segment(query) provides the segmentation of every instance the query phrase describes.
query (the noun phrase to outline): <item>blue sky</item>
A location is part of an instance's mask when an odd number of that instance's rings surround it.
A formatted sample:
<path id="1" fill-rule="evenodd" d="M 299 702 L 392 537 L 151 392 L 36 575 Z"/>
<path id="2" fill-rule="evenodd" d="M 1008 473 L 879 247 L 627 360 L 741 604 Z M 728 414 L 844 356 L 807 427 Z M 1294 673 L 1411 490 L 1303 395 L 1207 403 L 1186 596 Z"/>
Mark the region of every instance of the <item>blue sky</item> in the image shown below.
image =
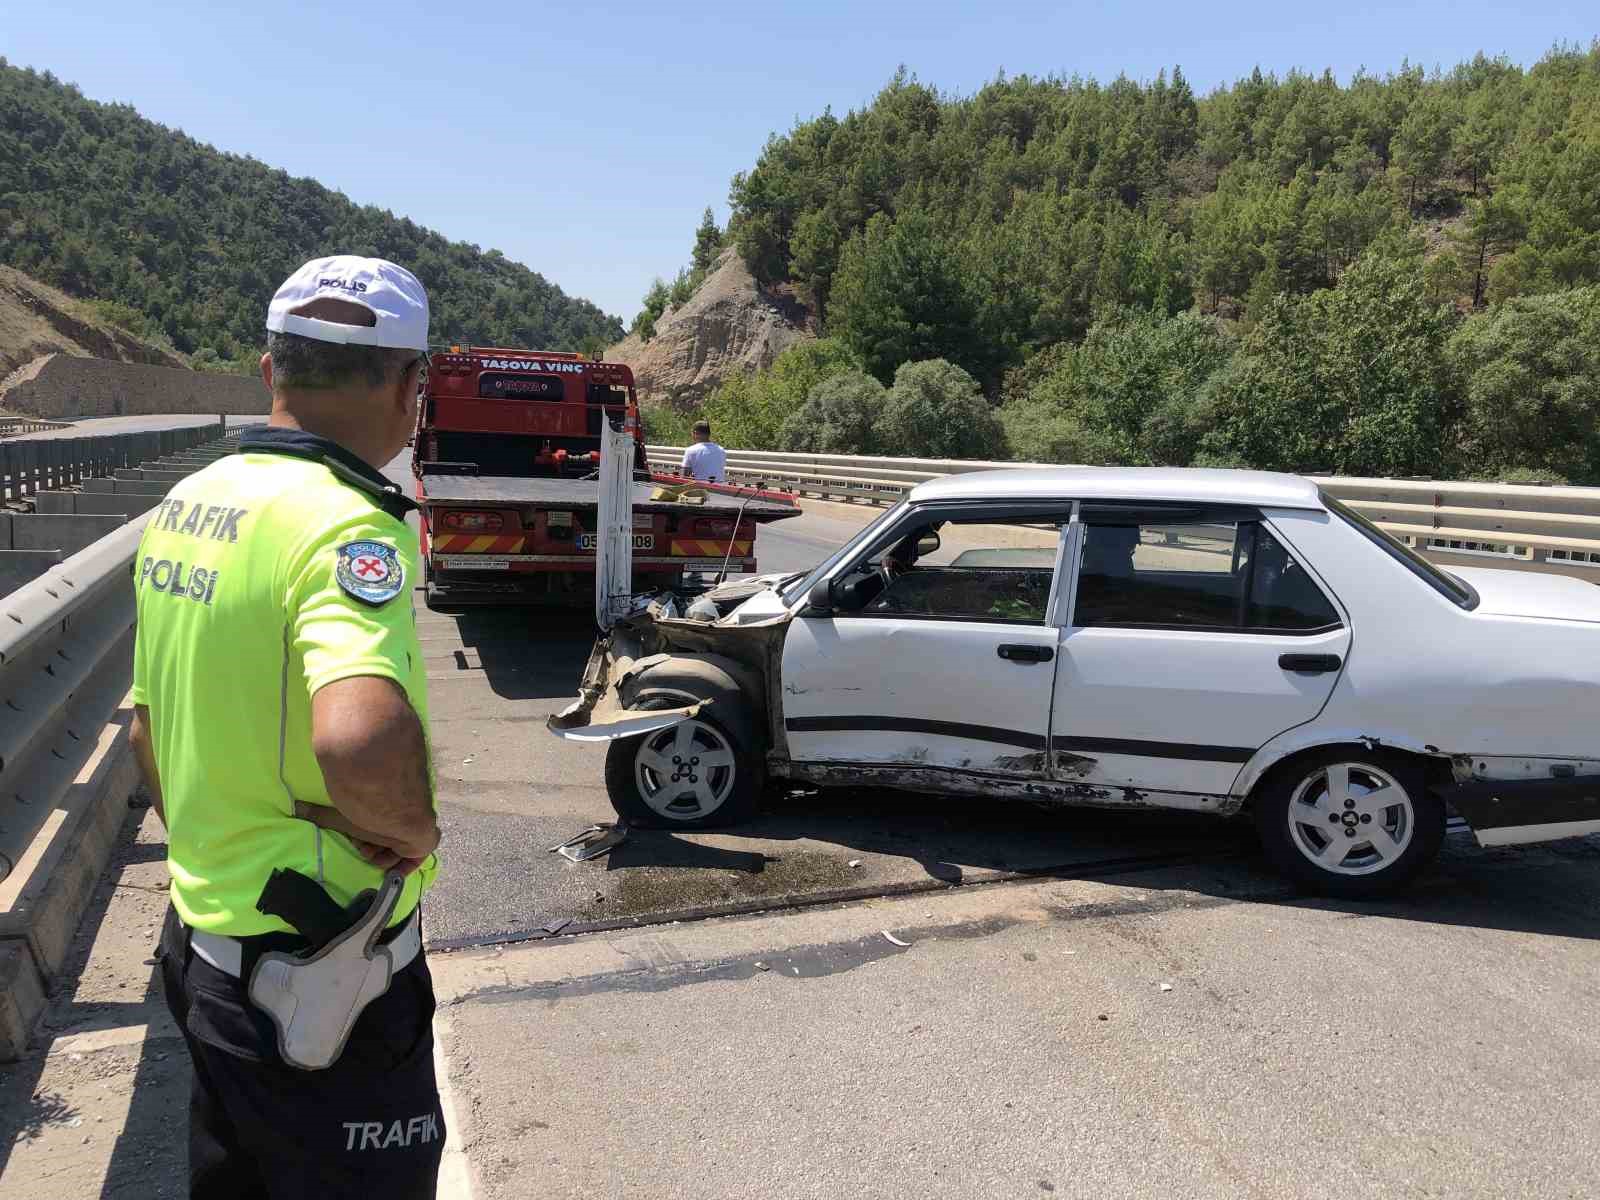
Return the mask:
<path id="1" fill-rule="evenodd" d="M 654 275 L 670 276 L 685 261 L 702 208 L 709 203 L 724 222 L 729 179 L 753 163 L 767 135 L 831 105 L 837 113 L 866 104 L 901 63 L 945 92 L 970 93 L 998 72 L 1147 78 L 1178 63 L 1199 93 L 1253 68 L 1388 72 L 1403 61 L 1447 67 L 1481 49 L 1529 65 L 1559 40 L 1587 43 L 1600 32 L 1600 13 L 1588 2 L 1455 0 L 1406 5 L 1283 2 L 1098 4 L 899 2 L 544 4 L 299 3 L 261 5 L 65 0 L 33 5 L 14 0 L 0 19 L 0 54 L 14 64 L 51 70 L 95 99 L 130 103 L 145 115 L 229 151 L 243 153 L 516 259 L 627 320 Z"/>

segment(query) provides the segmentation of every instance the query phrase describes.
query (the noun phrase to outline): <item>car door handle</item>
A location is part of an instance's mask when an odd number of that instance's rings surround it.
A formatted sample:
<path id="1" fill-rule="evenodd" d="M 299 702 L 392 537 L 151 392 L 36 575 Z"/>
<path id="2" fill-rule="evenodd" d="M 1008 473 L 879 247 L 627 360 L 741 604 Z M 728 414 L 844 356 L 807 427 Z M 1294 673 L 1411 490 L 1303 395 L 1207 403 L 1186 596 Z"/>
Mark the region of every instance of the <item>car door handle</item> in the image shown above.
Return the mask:
<path id="1" fill-rule="evenodd" d="M 1023 664 L 1041 663 L 1052 661 L 1054 657 L 1054 648 L 1022 644 L 1003 644 L 998 647 L 998 657 L 1011 662 Z"/>
<path id="2" fill-rule="evenodd" d="M 1317 674 L 1337 671 L 1342 665 L 1342 657 L 1332 654 L 1315 654 L 1285 653 L 1278 660 L 1280 668 L 1296 673 Z"/>

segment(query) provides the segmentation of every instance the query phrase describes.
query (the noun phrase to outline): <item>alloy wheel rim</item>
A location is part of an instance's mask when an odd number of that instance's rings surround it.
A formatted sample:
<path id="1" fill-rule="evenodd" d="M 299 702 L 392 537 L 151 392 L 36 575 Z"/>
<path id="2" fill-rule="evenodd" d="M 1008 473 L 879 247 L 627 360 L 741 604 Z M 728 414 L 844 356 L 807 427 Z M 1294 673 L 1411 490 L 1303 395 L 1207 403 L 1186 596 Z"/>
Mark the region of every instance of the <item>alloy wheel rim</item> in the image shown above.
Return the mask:
<path id="1" fill-rule="evenodd" d="M 707 817 L 723 805 L 733 790 L 736 772 L 735 756 L 724 734 L 702 721 L 691 719 L 646 737 L 635 756 L 635 777 L 640 796 L 652 811 L 669 820 L 686 821 Z"/>
<path id="2" fill-rule="evenodd" d="M 1405 788 L 1390 773 L 1366 763 L 1342 762 L 1323 767 L 1303 778 L 1292 794 L 1287 815 L 1290 838 L 1301 854 L 1321 870 L 1341 876 L 1371 875 L 1390 866 L 1404 854 L 1415 834 L 1416 820 L 1413 802 Z"/>

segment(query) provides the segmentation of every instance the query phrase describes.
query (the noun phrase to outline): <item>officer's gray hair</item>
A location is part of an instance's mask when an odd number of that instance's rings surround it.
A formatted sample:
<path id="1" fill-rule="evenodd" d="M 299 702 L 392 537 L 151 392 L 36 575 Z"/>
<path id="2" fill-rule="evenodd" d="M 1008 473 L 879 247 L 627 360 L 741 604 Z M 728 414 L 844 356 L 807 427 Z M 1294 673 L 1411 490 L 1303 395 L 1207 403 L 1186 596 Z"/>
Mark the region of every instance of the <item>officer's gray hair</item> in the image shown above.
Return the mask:
<path id="1" fill-rule="evenodd" d="M 411 350 L 331 343 L 285 332 L 269 332 L 268 349 L 272 359 L 274 385 L 290 391 L 333 390 L 353 385 L 376 388 L 392 381 L 419 353 Z"/>

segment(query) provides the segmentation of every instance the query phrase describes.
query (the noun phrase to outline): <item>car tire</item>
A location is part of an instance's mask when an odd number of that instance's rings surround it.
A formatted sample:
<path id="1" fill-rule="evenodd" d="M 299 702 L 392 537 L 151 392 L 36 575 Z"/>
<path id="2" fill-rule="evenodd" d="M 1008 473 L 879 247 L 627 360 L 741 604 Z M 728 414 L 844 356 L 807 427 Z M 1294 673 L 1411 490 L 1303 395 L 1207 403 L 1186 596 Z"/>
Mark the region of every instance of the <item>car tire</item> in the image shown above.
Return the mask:
<path id="1" fill-rule="evenodd" d="M 630 825 L 643 828 L 693 829 L 727 827 L 754 816 L 764 784 L 765 765 L 749 712 L 734 700 L 713 704 L 680 726 L 611 742 L 608 748 L 605 776 L 608 795 L 617 814 Z M 696 699 L 676 692 L 645 692 L 632 706 L 635 711 L 682 707 Z M 682 767 L 691 767 L 684 780 L 668 774 Z M 698 759 L 710 759 L 709 770 L 693 770 L 701 765 Z"/>
<path id="2" fill-rule="evenodd" d="M 1428 790 L 1425 770 L 1414 760 L 1396 753 L 1351 747 L 1333 748 L 1296 758 L 1271 772 L 1258 788 L 1253 804 L 1256 827 L 1268 858 L 1302 888 L 1327 895 L 1354 897 L 1385 895 L 1408 883 L 1438 852 L 1446 825 L 1442 801 Z"/>

